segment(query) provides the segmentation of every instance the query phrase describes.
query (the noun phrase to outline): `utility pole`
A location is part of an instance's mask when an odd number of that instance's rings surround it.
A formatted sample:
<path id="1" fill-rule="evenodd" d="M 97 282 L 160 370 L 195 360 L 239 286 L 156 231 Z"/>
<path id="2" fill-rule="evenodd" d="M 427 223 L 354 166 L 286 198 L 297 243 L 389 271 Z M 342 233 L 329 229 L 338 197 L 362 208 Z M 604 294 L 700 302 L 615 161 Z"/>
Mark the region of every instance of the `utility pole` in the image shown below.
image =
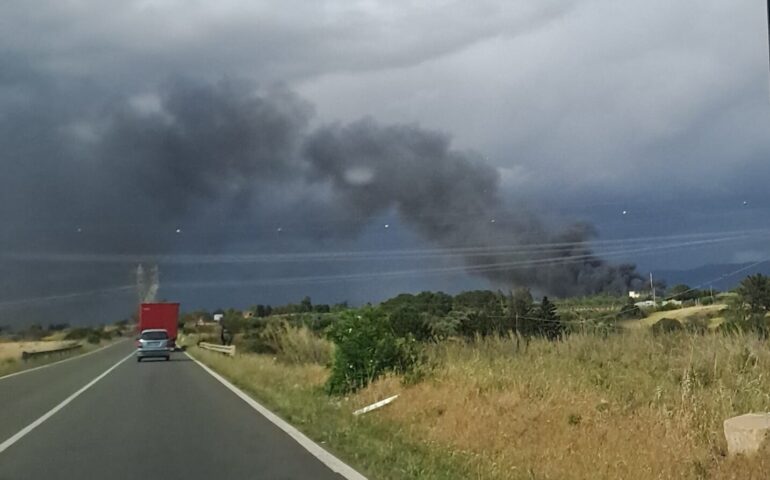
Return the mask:
<path id="1" fill-rule="evenodd" d="M 653 275 L 651 271 L 650 273 L 650 285 L 653 298 L 653 301 L 654 305 L 657 305 L 656 298 L 656 294 L 654 285 L 653 280 Z"/>

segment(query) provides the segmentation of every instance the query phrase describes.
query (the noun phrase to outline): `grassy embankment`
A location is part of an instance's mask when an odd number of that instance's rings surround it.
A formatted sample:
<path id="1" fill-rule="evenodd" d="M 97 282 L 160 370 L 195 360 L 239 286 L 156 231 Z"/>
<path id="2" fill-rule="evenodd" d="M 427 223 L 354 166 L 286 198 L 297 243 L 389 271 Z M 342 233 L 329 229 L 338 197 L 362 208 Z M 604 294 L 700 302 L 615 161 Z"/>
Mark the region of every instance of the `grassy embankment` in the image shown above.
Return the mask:
<path id="1" fill-rule="evenodd" d="M 469 344 L 450 342 L 427 347 L 429 370 L 423 381 L 406 387 L 398 378 L 385 378 L 345 400 L 326 397 L 321 388 L 329 372 L 322 364 L 302 363 L 300 351 L 291 362 L 265 355 L 243 354 L 231 359 L 192 348 L 192 353 L 372 478 L 615 479 L 686 478 L 765 478 L 770 468 L 770 454 L 747 459 L 727 459 L 722 420 L 737 414 L 770 410 L 770 352 L 766 344 L 750 336 L 692 335 L 683 333 L 654 337 L 645 329 L 605 338 L 576 334 L 562 342 L 532 341 L 528 348 L 517 352 L 514 339 L 484 340 Z M 352 410 L 395 393 L 402 394 L 392 405 L 355 419 Z"/>
<path id="2" fill-rule="evenodd" d="M 85 341 L 78 341 L 55 339 L 64 335 L 57 335 L 59 336 L 39 341 L 4 341 L 0 340 L 0 377 L 13 373 L 31 368 L 58 361 L 70 357 L 80 355 L 96 349 L 113 342 L 117 340 L 103 340 L 96 344 Z M 23 351 L 35 351 L 55 349 L 73 343 L 80 343 L 82 347 L 75 350 L 23 361 L 21 357 Z"/>

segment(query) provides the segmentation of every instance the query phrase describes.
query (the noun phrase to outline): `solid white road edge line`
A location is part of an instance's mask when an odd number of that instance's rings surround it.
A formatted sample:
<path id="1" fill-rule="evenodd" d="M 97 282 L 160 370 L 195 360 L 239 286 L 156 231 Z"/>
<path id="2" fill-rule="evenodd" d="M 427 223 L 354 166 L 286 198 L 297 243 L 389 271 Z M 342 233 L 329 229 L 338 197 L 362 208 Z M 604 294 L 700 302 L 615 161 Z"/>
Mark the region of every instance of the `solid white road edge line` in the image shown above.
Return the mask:
<path id="1" fill-rule="evenodd" d="M 127 340 L 120 340 L 115 342 L 84 354 L 76 355 L 71 357 L 51 363 L 46 364 L 36 367 L 19 371 L 0 377 L 0 381 L 9 378 L 24 374 L 56 365 L 91 355 L 126 341 Z"/>
<path id="2" fill-rule="evenodd" d="M 135 355 L 133 351 L 132 353 L 120 360 L 87 384 L 61 402 L 46 413 L 0 444 L 0 453 L 3 452 L 59 411 L 88 389 L 115 369 L 124 362 Z"/>
<path id="3" fill-rule="evenodd" d="M 263 406 L 230 382 L 185 351 L 186 355 L 199 365 L 203 369 L 259 413 L 291 437 L 305 449 L 330 469 L 348 480 L 368 480 L 364 476 L 348 465 L 321 447 L 294 427 Z"/>

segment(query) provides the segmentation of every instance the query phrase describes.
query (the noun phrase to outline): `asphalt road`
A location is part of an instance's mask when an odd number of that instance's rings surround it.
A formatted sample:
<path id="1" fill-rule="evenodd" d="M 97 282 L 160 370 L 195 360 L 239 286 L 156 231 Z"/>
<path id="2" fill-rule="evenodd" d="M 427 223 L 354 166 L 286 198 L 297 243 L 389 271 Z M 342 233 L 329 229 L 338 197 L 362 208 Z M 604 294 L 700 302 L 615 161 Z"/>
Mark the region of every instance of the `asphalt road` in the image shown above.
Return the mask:
<path id="1" fill-rule="evenodd" d="M 175 353 L 170 362 L 149 360 L 138 363 L 130 357 L 0 453 L 0 480 L 21 479 L 202 479 L 342 479 L 294 440 L 225 387 L 183 353 Z M 132 342 L 123 342 L 99 352 L 32 372 L 0 380 L 0 445 L 10 439 L 133 352 Z"/>

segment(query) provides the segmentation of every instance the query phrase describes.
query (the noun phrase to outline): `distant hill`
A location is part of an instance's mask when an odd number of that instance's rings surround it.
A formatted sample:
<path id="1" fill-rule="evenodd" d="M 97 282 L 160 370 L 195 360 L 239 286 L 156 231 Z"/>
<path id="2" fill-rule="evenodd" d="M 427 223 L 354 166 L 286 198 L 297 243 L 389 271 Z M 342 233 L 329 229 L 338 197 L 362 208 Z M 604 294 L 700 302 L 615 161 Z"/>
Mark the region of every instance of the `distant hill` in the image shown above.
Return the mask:
<path id="1" fill-rule="evenodd" d="M 721 291 L 729 290 L 737 286 L 746 276 L 757 273 L 770 274 L 770 261 L 757 265 L 751 263 L 719 264 L 711 264 L 687 270 L 655 270 L 653 273 L 656 278 L 664 279 L 669 287 L 678 284 L 686 284 L 692 287 L 708 288 L 710 286 Z"/>

